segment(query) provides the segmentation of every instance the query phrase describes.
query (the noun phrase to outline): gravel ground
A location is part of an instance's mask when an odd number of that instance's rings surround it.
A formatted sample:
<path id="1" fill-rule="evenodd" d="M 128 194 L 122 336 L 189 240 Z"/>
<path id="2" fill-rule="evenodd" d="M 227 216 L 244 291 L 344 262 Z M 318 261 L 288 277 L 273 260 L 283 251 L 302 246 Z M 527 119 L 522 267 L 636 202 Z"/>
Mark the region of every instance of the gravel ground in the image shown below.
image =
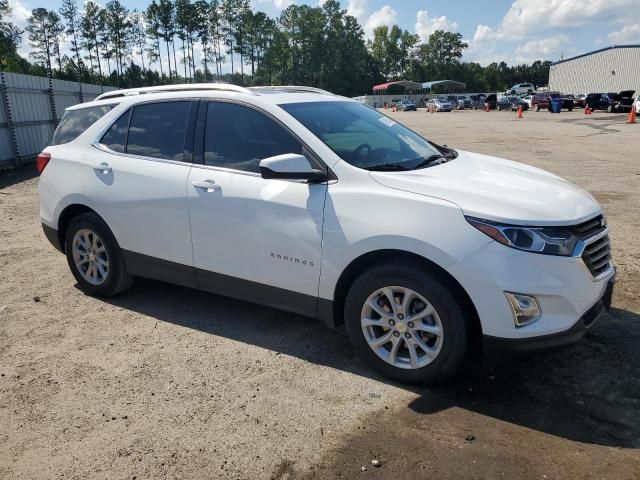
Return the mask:
<path id="1" fill-rule="evenodd" d="M 343 331 L 330 332 L 320 322 L 238 301 L 151 281 L 138 281 L 129 292 L 108 301 L 87 297 L 78 290 L 64 258 L 47 243 L 39 228 L 36 183 L 32 170 L 0 174 L 0 478 L 192 478 L 196 479 L 433 478 L 640 478 L 640 241 L 640 168 L 638 153 L 640 125 L 626 125 L 624 115 L 530 112 L 520 121 L 507 112 L 461 112 L 430 114 L 421 111 L 390 114 L 436 141 L 456 147 L 506 157 L 548 169 L 588 189 L 603 205 L 608 217 L 619 275 L 613 310 L 579 344 L 562 350 L 521 359 L 508 358 L 458 379 L 454 384 L 436 389 L 416 389 L 388 383 L 355 361 Z"/>

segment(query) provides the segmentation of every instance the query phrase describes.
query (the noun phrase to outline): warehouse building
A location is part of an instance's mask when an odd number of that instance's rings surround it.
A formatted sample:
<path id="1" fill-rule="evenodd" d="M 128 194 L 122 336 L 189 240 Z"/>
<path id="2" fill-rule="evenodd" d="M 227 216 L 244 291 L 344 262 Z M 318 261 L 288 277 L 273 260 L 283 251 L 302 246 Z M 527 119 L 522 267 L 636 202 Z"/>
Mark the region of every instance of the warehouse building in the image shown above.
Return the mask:
<path id="1" fill-rule="evenodd" d="M 623 45 L 619 46 L 613 46 L 556 62 L 550 66 L 549 81 L 549 89 L 572 94 L 610 92 L 619 92 L 625 90 L 634 90 L 640 94 L 640 45 Z"/>

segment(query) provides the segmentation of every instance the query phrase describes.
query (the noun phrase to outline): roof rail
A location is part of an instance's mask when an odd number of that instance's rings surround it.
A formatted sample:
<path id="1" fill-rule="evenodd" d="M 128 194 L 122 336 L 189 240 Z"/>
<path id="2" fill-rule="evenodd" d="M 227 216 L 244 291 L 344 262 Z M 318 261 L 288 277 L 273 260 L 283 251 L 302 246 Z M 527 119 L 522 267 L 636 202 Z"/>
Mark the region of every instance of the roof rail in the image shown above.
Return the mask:
<path id="1" fill-rule="evenodd" d="M 285 85 L 283 86 L 261 86 L 249 87 L 248 90 L 258 91 L 263 90 L 279 91 L 298 92 L 305 92 L 322 94 L 329 95 L 334 95 L 333 93 L 319 88 L 306 86 Z"/>
<path id="2" fill-rule="evenodd" d="M 164 85 L 147 87 L 124 89 L 107 92 L 101 94 L 94 100 L 99 100 L 144 94 L 172 92 L 212 90 L 219 91 L 226 91 L 250 94 L 255 96 L 255 93 L 244 87 L 231 84 L 219 83 L 198 83 L 196 84 Z"/>

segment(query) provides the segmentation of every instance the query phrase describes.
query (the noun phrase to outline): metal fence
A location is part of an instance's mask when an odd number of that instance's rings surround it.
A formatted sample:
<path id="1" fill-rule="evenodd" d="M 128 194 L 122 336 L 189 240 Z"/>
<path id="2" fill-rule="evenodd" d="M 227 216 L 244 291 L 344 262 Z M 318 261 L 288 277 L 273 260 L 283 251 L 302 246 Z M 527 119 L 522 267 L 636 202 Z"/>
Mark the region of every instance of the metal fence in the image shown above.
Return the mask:
<path id="1" fill-rule="evenodd" d="M 0 169 L 15 167 L 34 160 L 38 153 L 48 144 L 57 125 L 67 107 L 92 100 L 103 92 L 116 89 L 111 87 L 12 73 L 0 72 Z"/>

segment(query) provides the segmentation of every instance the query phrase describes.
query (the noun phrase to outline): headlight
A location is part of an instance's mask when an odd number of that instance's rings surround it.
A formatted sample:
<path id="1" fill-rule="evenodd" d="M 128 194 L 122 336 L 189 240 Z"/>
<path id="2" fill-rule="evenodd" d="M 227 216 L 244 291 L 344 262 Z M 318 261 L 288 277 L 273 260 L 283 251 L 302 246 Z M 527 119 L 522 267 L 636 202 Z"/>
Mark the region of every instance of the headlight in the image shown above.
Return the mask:
<path id="1" fill-rule="evenodd" d="M 564 256 L 572 256 L 579 239 L 568 227 L 528 227 L 508 225 L 473 217 L 465 217 L 470 224 L 493 239 L 506 246 L 530 252 Z"/>

